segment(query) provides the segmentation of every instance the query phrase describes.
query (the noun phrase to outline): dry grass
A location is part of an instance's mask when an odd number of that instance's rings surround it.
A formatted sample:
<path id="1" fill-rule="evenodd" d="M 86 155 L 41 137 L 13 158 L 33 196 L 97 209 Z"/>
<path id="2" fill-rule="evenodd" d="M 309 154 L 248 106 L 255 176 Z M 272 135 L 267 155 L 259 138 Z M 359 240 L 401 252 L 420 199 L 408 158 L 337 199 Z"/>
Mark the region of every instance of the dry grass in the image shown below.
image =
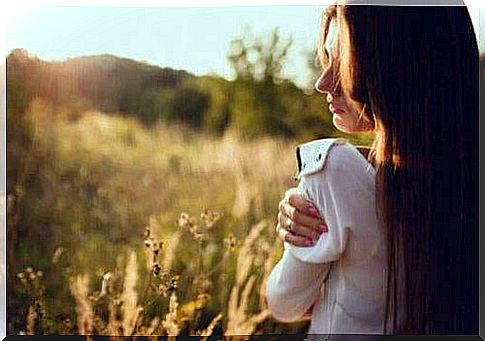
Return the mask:
<path id="1" fill-rule="evenodd" d="M 93 310 L 88 298 L 89 290 L 88 286 L 89 284 L 89 277 L 86 273 L 85 275 L 79 275 L 71 278 L 70 283 L 70 290 L 76 302 L 77 324 L 79 334 L 87 335 L 92 334 L 93 328 L 93 323 L 94 315 Z"/>
<path id="2" fill-rule="evenodd" d="M 122 325 L 123 329 L 123 335 L 133 335 L 140 310 L 140 308 L 137 303 L 138 294 L 136 290 L 138 279 L 137 258 L 134 250 L 130 254 L 126 269 L 123 288 L 121 296 L 123 315 Z"/>
<path id="3" fill-rule="evenodd" d="M 177 297 L 175 293 L 172 293 L 170 297 L 169 310 L 170 311 L 166 314 L 165 318 L 162 322 L 162 326 L 168 336 L 177 336 L 180 332 L 180 328 L 178 322 L 177 314 L 178 304 Z"/>
<path id="4" fill-rule="evenodd" d="M 197 336 L 209 336 L 213 334 L 214 329 L 219 322 L 222 318 L 223 316 L 222 314 L 218 314 L 205 329 L 202 330 L 197 332 L 196 334 Z M 201 340 L 206 340 L 206 338 L 204 337 L 202 337 Z"/>
<path id="5" fill-rule="evenodd" d="M 169 297 L 168 310 L 163 317 L 156 316 L 146 325 L 142 325 L 141 315 L 145 311 L 138 305 L 138 295 L 137 286 L 139 282 L 138 263 L 135 250 L 131 250 L 128 254 L 121 293 L 116 293 L 113 284 L 113 276 L 110 271 L 102 277 L 101 291 L 92 293 L 89 288 L 89 276 L 85 274 L 72 277 L 70 281 L 70 290 L 76 302 L 78 333 L 86 335 L 98 334 L 116 337 L 138 335 L 153 335 L 157 332 L 171 337 L 179 335 L 185 323 L 193 318 L 195 312 L 203 308 L 207 301 L 207 297 L 200 294 L 196 300 L 180 305 L 176 291 L 172 291 Z M 261 288 L 256 290 L 255 285 L 258 279 L 264 283 L 265 278 L 259 278 L 254 268 L 256 259 L 267 254 L 267 248 L 259 246 L 265 243 L 263 234 L 268 228 L 268 221 L 263 220 L 251 228 L 249 233 L 236 252 L 236 275 L 225 312 L 217 314 L 205 328 L 195 331 L 194 335 L 205 337 L 210 336 L 225 314 L 228 319 L 223 329 L 225 334 L 230 339 L 240 335 L 249 335 L 255 332 L 258 325 L 271 315 L 260 299 L 259 312 L 253 313 L 251 304 L 256 293 L 261 294 Z M 108 319 L 107 322 L 94 313 L 94 305 L 98 302 L 107 297 Z M 35 315 L 34 310 L 29 310 L 28 324 L 25 333 L 33 333 L 33 322 Z M 172 243 L 171 249 L 164 250 L 174 253 L 181 234 L 172 237 L 178 242 Z M 269 261 L 265 261 L 264 276 L 268 276 Z"/>
<path id="6" fill-rule="evenodd" d="M 249 213 L 251 204 L 254 204 L 257 216 L 264 217 L 264 203 L 268 199 L 264 192 L 266 189 L 283 190 L 288 183 L 296 165 L 294 157 L 295 144 L 275 137 L 263 137 L 255 141 L 241 143 L 231 132 L 227 132 L 221 140 L 201 140 L 201 147 L 202 153 L 193 166 L 202 172 L 209 173 L 219 171 L 234 175 L 235 191 L 235 197 L 231 211 L 232 215 L 239 218 L 245 216 Z"/>
<path id="7" fill-rule="evenodd" d="M 181 238 L 181 234 L 180 231 L 176 231 L 170 238 L 167 242 L 167 245 L 161 262 L 162 268 L 166 270 L 164 271 L 170 272 L 172 268 L 173 263 L 175 259 L 176 255 L 177 248 L 179 244 Z"/>
<path id="8" fill-rule="evenodd" d="M 226 333 L 230 335 L 251 335 L 255 330 L 257 325 L 270 316 L 269 312 L 266 308 L 254 316 L 249 313 L 249 301 L 256 279 L 256 275 L 251 275 L 252 266 L 255 258 L 255 245 L 259 240 L 260 235 L 267 226 L 267 221 L 262 221 L 253 226 L 241 247 L 237 259 L 236 282 L 231 291 L 227 312 L 228 320 L 226 328 Z"/>
<path id="9" fill-rule="evenodd" d="M 48 109 L 39 101 L 32 108 L 38 142 L 54 145 L 59 161 L 44 176 L 46 206 L 56 207 L 67 217 L 78 217 L 79 211 L 69 212 L 74 207 L 88 207 L 97 224 L 109 226 L 101 244 L 86 237 L 87 244 L 74 250 L 65 245 L 56 245 L 51 256 L 53 267 L 59 266 L 68 255 L 77 254 L 79 272 L 86 274 L 72 277 L 68 287 L 76 303 L 76 327 L 69 330 L 86 335 L 95 334 L 116 337 L 135 335 L 161 335 L 176 336 L 183 332 L 204 337 L 220 330 L 226 335 L 246 335 L 263 332 L 272 333 L 276 330 L 258 330 L 258 326 L 270 317 L 264 298 L 265 280 L 274 264 L 277 253 L 272 223 L 267 217 L 275 214 L 277 201 L 289 185 L 296 165 L 294 158 L 294 143 L 270 137 L 251 142 L 241 142 L 229 133 L 219 140 L 162 124 L 150 130 L 142 129 L 134 119 L 107 116 L 98 112 L 84 113 L 79 121 L 45 120 Z M 128 254 L 104 254 L 118 260 L 115 268 L 107 266 L 96 252 L 103 251 L 105 240 L 120 236 L 139 240 L 139 233 L 148 218 L 149 234 L 145 236 L 144 254 L 129 249 Z M 95 189 L 95 197 L 87 197 L 82 204 L 72 199 L 80 191 L 75 184 Z M 180 218 L 178 228 L 174 222 L 180 211 L 202 211 L 201 222 L 192 221 L 189 214 Z M 207 203 L 223 212 L 226 219 L 203 209 Z M 90 290 L 90 279 L 97 272 L 99 287 Z M 78 234 L 82 222 L 71 223 Z M 85 220 L 86 233 L 90 234 L 90 220 Z M 103 206 L 93 206 L 92 202 L 103 202 Z M 245 234 L 245 226 L 252 226 Z M 147 265 L 139 268 L 138 263 Z M 182 219 L 185 228 L 180 227 Z"/>

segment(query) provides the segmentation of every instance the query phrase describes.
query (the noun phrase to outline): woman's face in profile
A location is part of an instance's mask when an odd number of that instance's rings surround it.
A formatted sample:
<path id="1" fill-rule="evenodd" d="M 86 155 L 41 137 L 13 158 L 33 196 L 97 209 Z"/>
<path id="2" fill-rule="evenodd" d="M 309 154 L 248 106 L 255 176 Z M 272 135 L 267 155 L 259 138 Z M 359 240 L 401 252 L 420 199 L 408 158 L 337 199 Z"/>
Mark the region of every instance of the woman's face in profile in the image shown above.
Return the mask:
<path id="1" fill-rule="evenodd" d="M 337 23 L 338 18 L 334 18 L 331 23 L 329 32 L 324 47 L 329 57 L 327 65 L 315 85 L 316 90 L 321 93 L 326 94 L 326 98 L 329 105 L 329 109 L 333 116 L 333 124 L 339 130 L 345 133 L 356 133 L 372 131 L 374 127 L 372 123 L 367 121 L 359 114 L 359 110 L 342 90 L 339 75 L 340 72 L 347 72 L 344 70 L 339 70 L 340 66 L 340 58 L 349 48 L 348 43 L 349 39 L 342 39 L 342 34 Z"/>

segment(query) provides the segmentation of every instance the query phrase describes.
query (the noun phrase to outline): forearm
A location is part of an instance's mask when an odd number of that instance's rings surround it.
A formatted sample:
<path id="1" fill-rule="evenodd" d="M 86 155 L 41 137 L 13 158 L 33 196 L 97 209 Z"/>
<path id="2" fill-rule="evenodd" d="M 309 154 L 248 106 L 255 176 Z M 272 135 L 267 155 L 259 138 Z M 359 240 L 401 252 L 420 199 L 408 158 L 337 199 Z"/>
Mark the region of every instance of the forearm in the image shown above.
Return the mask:
<path id="1" fill-rule="evenodd" d="M 308 317 L 307 314 L 319 296 L 321 287 L 328 271 L 330 266 L 329 264 L 318 264 L 303 262 L 294 257 L 289 250 L 285 250 L 282 258 L 275 267 L 268 278 L 267 285 L 267 296 L 268 306 L 274 317 L 279 320 L 286 322 L 290 322 Z"/>

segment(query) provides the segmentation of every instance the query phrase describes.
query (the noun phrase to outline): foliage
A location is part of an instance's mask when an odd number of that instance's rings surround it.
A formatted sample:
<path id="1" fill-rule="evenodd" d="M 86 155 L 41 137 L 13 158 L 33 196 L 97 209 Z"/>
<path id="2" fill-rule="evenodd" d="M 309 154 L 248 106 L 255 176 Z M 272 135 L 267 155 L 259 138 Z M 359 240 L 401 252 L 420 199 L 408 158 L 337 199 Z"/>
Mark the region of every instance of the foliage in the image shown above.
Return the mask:
<path id="1" fill-rule="evenodd" d="M 281 38 L 277 29 L 273 30 L 266 42 L 260 37 L 254 37 L 250 29 L 248 27 L 243 36 L 232 40 L 230 44 L 230 49 L 228 57 L 229 62 L 235 73 L 237 79 L 256 81 L 260 81 L 266 83 L 276 83 L 283 80 L 282 71 L 283 66 L 292 43 L 292 38 L 290 37 L 284 41 Z"/>

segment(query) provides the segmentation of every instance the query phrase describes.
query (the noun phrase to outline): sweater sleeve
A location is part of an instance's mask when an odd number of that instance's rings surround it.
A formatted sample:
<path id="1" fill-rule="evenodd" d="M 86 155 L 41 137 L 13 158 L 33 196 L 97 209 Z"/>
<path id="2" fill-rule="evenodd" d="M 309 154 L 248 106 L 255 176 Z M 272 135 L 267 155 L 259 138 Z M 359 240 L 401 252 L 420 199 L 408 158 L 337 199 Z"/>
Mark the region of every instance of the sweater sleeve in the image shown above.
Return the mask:
<path id="1" fill-rule="evenodd" d="M 358 227 L 367 210 L 367 203 L 373 195 L 373 188 L 366 177 L 363 162 L 356 160 L 358 151 L 348 145 L 338 145 L 333 148 L 329 155 L 325 166 L 322 170 L 308 174 L 302 177 L 299 184 L 300 193 L 314 204 L 328 225 L 328 232 L 322 234 L 313 247 L 298 247 L 285 242 L 285 248 L 295 257 L 303 262 L 316 263 L 330 263 L 338 260 L 346 250 L 348 240 L 351 230 Z"/>
<path id="2" fill-rule="evenodd" d="M 287 322 L 297 320 L 316 302 L 329 272 L 332 263 L 339 260 L 345 251 L 351 230 L 362 215 L 362 202 L 367 202 L 372 196 L 372 186 L 364 176 L 366 168 L 359 169 L 356 164 L 366 164 L 361 161 L 356 162 L 358 152 L 346 145 L 338 145 L 333 148 L 326 162 L 325 167 L 318 171 L 311 171 L 302 176 L 298 188 L 300 194 L 313 202 L 328 225 L 328 232 L 322 234 L 314 247 L 298 247 L 285 242 L 285 249 L 281 259 L 274 268 L 269 277 L 266 290 L 269 309 L 276 319 Z"/>
<path id="3" fill-rule="evenodd" d="M 295 257 L 288 249 L 285 249 L 282 258 L 273 269 L 268 279 L 266 287 L 266 292 L 268 307 L 274 317 L 283 322 L 291 322 L 300 319 L 319 297 L 321 288 L 330 268 L 330 264 L 319 264 L 304 262 Z"/>
<path id="4" fill-rule="evenodd" d="M 330 269 L 330 263 L 312 262 L 307 260 L 307 253 L 312 251 L 307 248 L 299 248 L 295 251 L 294 247 L 290 244 L 284 241 L 284 251 L 282 257 L 273 269 L 267 281 L 266 293 L 268 306 L 274 318 L 283 322 L 291 322 L 300 319 L 319 297 L 324 281 Z M 299 185 L 297 189 L 299 194 L 309 199 L 307 191 L 306 177 L 303 177 L 300 181 Z"/>

